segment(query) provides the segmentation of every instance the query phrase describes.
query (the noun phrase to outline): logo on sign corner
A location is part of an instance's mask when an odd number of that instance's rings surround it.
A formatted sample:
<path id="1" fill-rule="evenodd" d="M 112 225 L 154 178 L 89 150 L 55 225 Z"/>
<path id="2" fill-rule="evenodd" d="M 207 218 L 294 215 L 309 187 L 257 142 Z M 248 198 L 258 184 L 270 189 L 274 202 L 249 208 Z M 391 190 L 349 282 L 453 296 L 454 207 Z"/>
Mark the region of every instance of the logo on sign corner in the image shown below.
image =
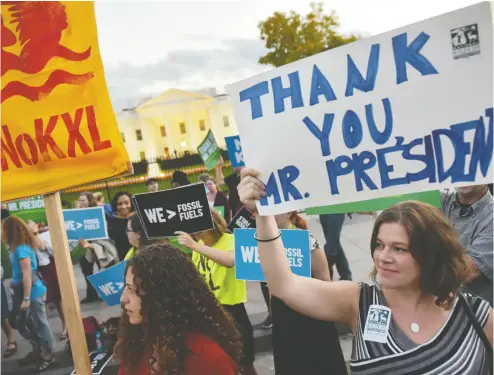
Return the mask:
<path id="1" fill-rule="evenodd" d="M 467 58 L 476 55 L 480 54 L 480 46 L 479 37 L 478 24 L 471 24 L 471 25 L 459 27 L 451 30 L 451 39 L 452 43 L 453 55 L 454 59 Z"/>
<path id="2" fill-rule="evenodd" d="M 74 51 L 60 44 L 63 32 L 69 27 L 65 7 L 61 2 L 51 1 L 3 1 L 1 5 L 7 5 L 12 17 L 10 24 L 17 24 L 15 30 L 18 36 L 4 24 L 4 19 L 1 15 L 1 77 L 9 71 L 19 71 L 29 75 L 34 75 L 43 71 L 50 60 L 57 57 L 68 61 L 77 62 L 87 60 L 91 53 L 91 46 L 82 52 Z M 39 86 L 31 86 L 19 81 L 10 81 L 1 91 L 1 102 L 15 96 L 21 96 L 31 101 L 38 101 L 49 95 L 56 87 L 63 84 L 76 85 L 81 85 L 93 78 L 94 73 L 74 74 L 62 69 L 57 69 L 52 72 L 44 83 Z M 19 44 L 22 48 L 19 55 L 8 51 L 8 48 Z"/>

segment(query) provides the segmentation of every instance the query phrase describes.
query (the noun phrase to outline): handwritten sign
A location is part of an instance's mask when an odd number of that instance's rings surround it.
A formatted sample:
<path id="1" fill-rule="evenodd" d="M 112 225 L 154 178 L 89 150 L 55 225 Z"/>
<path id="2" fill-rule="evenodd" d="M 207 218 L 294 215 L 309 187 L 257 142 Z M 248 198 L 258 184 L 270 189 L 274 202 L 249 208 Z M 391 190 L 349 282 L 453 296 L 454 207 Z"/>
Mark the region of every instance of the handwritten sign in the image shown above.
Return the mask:
<path id="1" fill-rule="evenodd" d="M 124 274 L 126 266 L 126 261 L 123 261 L 113 266 L 95 274 L 88 276 L 88 279 L 95 289 L 100 297 L 110 306 L 116 305 L 120 304 L 120 298 L 123 292 L 125 285 L 125 276 Z"/>
<path id="2" fill-rule="evenodd" d="M 120 135 L 108 93 L 99 49 L 93 2 L 11 2 L 1 5 L 2 60 L 1 106 L 1 136 L 2 202 L 40 194 L 48 193 L 119 175 L 129 171 L 129 159 Z"/>
<path id="3" fill-rule="evenodd" d="M 95 240 L 108 238 L 107 224 L 105 218 L 104 207 L 101 206 L 95 207 L 80 209 L 69 209 L 63 210 L 64 219 L 66 232 L 67 232 L 67 237 L 69 241 L 76 241 L 82 238 L 86 240 Z"/>
<path id="4" fill-rule="evenodd" d="M 255 229 L 235 229 L 234 233 L 235 241 L 235 259 L 236 279 L 250 281 L 265 281 L 260 262 L 258 253 L 257 242 L 254 237 Z M 286 253 L 292 272 L 297 275 L 307 277 L 311 277 L 311 262 L 309 238 L 308 231 L 300 230 L 281 230 L 282 238 Z"/>
<path id="5" fill-rule="evenodd" d="M 239 136 L 231 136 L 229 137 L 225 137 L 225 141 L 230 160 L 233 168 L 241 167 L 245 166 L 242 149 Z"/>
<path id="6" fill-rule="evenodd" d="M 218 162 L 221 156 L 221 150 L 218 146 L 216 141 L 214 135 L 210 129 L 205 138 L 198 147 L 198 151 L 205 165 L 208 170 L 212 169 Z"/>
<path id="7" fill-rule="evenodd" d="M 207 198 L 203 183 L 198 183 L 176 188 L 151 193 L 137 194 L 132 197 L 135 204 L 136 210 L 141 220 L 147 237 L 150 238 L 159 238 L 175 236 L 175 231 L 182 231 L 190 234 L 207 230 L 214 228 L 211 215 L 211 210 Z"/>
<path id="8" fill-rule="evenodd" d="M 247 165 L 260 171 L 260 178 L 266 185 L 267 196 L 259 202 L 258 208 L 261 215 L 282 213 L 298 209 L 352 202 L 429 190 L 437 190 L 446 185 L 461 186 L 492 182 L 493 120 L 493 31 L 490 4 L 485 2 L 380 35 L 364 39 L 284 66 L 228 86 L 227 90 L 232 100 L 241 139 L 244 158 Z"/>

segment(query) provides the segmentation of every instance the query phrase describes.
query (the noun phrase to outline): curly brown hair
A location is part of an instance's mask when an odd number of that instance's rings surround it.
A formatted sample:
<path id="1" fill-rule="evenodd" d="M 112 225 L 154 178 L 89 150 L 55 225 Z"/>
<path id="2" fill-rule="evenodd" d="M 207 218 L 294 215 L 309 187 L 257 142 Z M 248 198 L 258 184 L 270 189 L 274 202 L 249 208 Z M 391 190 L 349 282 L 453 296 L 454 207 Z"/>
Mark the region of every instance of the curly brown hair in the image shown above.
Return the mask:
<path id="1" fill-rule="evenodd" d="M 377 245 L 377 238 L 381 224 L 389 223 L 399 223 L 404 227 L 408 235 L 411 253 L 420 267 L 420 281 L 422 292 L 431 294 L 437 297 L 436 304 L 447 309 L 451 308 L 461 285 L 465 280 L 468 273 L 468 266 L 466 260 L 466 252 L 457 234 L 445 216 L 438 208 L 422 202 L 414 201 L 407 201 L 398 204 L 382 212 L 376 220 L 371 237 L 370 247 L 372 255 Z M 375 280 L 377 273 L 375 265 L 370 276 Z"/>
<path id="2" fill-rule="evenodd" d="M 130 269 L 133 274 L 137 292 L 141 299 L 142 324 L 132 326 L 126 313 L 122 314 L 119 336 L 115 349 L 115 353 L 124 369 L 130 373 L 136 371 L 143 357 L 149 354 L 150 374 L 178 375 L 184 373 L 184 368 L 189 352 L 187 345 L 188 334 L 201 334 L 215 341 L 235 362 L 239 363 L 242 353 L 241 339 L 231 316 L 224 311 L 216 298 L 211 292 L 189 258 L 181 251 L 169 245 L 155 244 L 146 247 L 128 261 L 125 273 Z"/>

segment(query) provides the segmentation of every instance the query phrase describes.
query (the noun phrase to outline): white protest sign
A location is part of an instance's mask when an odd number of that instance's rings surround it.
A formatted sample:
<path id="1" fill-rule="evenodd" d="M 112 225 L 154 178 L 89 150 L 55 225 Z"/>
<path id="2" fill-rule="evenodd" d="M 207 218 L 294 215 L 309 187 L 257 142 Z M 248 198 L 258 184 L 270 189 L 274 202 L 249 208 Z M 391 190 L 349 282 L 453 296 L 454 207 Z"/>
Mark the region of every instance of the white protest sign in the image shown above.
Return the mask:
<path id="1" fill-rule="evenodd" d="M 239 130 L 246 165 L 259 170 L 268 194 L 258 205 L 259 213 L 264 215 L 281 213 L 304 208 L 357 201 L 437 189 L 447 185 L 460 186 L 492 182 L 493 114 L 493 30 L 490 4 L 485 2 L 380 35 L 355 42 L 284 66 L 228 86 Z"/>

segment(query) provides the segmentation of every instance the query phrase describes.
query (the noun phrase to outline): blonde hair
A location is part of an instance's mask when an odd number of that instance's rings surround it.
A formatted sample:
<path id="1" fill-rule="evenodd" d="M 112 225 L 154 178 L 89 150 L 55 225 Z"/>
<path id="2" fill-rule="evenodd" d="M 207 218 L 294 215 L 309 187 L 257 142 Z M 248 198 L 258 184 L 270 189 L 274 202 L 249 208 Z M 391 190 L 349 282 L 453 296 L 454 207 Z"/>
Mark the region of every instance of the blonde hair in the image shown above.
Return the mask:
<path id="1" fill-rule="evenodd" d="M 214 229 L 219 236 L 222 236 L 227 230 L 227 224 L 224 218 L 218 212 L 213 206 L 211 209 L 211 214 L 213 219 Z"/>
<path id="2" fill-rule="evenodd" d="M 96 201 L 97 202 L 102 201 L 100 200 L 104 199 L 104 194 L 101 192 L 95 192 L 93 195 L 93 196 Z"/>

